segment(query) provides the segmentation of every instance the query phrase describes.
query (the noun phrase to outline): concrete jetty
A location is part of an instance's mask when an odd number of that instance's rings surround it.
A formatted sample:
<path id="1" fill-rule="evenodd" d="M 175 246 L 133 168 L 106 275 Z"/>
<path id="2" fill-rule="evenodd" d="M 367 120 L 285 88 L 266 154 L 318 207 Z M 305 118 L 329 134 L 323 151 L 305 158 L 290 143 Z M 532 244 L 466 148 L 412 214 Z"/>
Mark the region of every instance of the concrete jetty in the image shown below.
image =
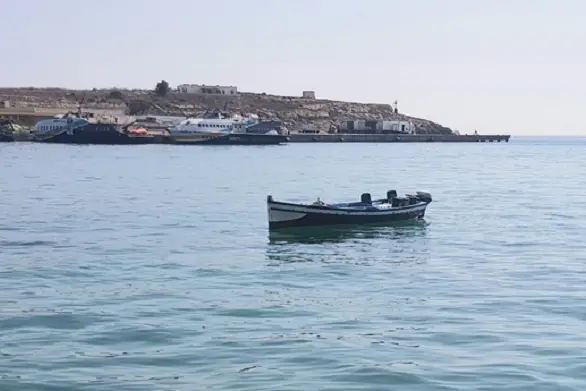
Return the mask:
<path id="1" fill-rule="evenodd" d="M 311 134 L 293 133 L 289 135 L 289 143 L 340 143 L 344 142 L 349 143 L 392 143 L 435 142 L 508 142 L 511 135 L 407 135 L 385 134 Z M 171 142 L 168 137 L 161 132 L 153 131 L 149 131 L 155 138 L 154 142 L 157 144 L 167 144 Z M 15 141 L 32 141 L 31 135 L 27 132 L 15 132 L 14 137 Z"/>
<path id="2" fill-rule="evenodd" d="M 291 133 L 289 142 L 294 143 L 337 143 L 341 142 L 352 143 L 392 143 L 401 142 L 405 143 L 412 142 L 502 142 L 500 141 L 508 142 L 511 135 L 452 135 L 430 134 L 410 134 L 406 135 L 400 134 L 318 134 L 296 133 Z"/>

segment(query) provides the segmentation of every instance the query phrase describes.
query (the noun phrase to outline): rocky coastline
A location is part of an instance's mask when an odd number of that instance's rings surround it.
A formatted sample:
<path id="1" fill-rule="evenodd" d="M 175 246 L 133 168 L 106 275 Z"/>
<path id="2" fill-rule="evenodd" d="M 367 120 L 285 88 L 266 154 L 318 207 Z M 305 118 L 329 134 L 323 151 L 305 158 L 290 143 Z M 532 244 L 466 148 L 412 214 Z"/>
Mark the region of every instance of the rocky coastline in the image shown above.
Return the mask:
<path id="1" fill-rule="evenodd" d="M 151 90 L 109 89 L 75 90 L 56 88 L 28 88 L 0 88 L 0 102 L 7 102 L 11 108 L 44 108 L 68 110 L 76 110 L 80 102 L 84 110 L 110 110 L 114 112 L 124 112 L 129 115 L 181 116 L 190 115 L 199 115 L 207 110 L 220 109 L 235 112 L 256 114 L 262 119 L 278 119 L 292 132 L 298 132 L 307 129 L 324 133 L 336 131 L 341 122 L 351 120 L 410 120 L 415 124 L 418 134 L 438 134 L 449 135 L 454 133 L 451 129 L 426 119 L 412 117 L 396 112 L 390 104 L 373 104 L 314 99 L 290 96 L 280 96 L 261 93 L 241 93 L 232 96 L 224 95 L 200 95 L 180 93 L 176 91 L 168 91 L 165 95 L 158 94 Z"/>

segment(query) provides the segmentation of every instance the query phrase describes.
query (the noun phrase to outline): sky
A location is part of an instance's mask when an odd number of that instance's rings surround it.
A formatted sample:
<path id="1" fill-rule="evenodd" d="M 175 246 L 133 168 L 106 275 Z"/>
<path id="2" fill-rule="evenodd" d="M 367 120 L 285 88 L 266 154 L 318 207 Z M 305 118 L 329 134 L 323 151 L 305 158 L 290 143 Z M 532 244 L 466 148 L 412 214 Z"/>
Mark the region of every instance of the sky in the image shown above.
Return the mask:
<path id="1" fill-rule="evenodd" d="M 8 87 L 123 88 L 152 88 L 163 78 L 173 86 L 184 84 L 236 85 L 240 91 L 299 96 L 303 90 L 314 90 L 318 98 L 374 103 L 391 103 L 397 99 L 400 113 L 428 119 L 464 133 L 531 135 L 586 135 L 586 122 L 582 117 L 586 95 L 586 0 L 315 0 L 107 0 L 93 1 L 51 0 L 6 1 L 2 6 L 3 21 L 0 25 L 0 86 Z"/>

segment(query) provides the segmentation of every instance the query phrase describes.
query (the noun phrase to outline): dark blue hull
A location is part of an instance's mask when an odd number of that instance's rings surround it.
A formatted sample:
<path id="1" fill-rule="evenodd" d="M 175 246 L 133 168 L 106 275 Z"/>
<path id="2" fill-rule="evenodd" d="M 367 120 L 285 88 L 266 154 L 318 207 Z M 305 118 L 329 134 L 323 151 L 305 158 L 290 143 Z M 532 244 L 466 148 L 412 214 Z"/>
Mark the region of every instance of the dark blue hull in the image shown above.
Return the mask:
<path id="1" fill-rule="evenodd" d="M 362 195 L 363 201 L 355 203 L 335 204 L 328 205 L 320 202 L 309 205 L 274 201 L 271 195 L 267 197 L 267 208 L 269 224 L 269 229 L 297 228 L 304 227 L 348 225 L 360 225 L 390 223 L 417 220 L 424 218 L 427 206 L 432 202 L 431 194 L 419 191 L 416 196 L 398 197 L 390 197 L 392 193 L 397 194 L 393 189 L 385 199 L 376 201 L 373 203 L 368 192 Z"/>
<path id="2" fill-rule="evenodd" d="M 3 119 L 0 119 L 0 142 L 10 142 L 15 141 L 14 133 L 14 129 L 12 125 L 12 121 Z"/>
<path id="3" fill-rule="evenodd" d="M 232 134 L 220 136 L 197 142 L 197 144 L 206 145 L 274 145 L 286 143 L 289 137 L 282 135 L 251 134 L 245 133 L 241 134 Z"/>
<path id="4" fill-rule="evenodd" d="M 388 223 L 422 219 L 425 215 L 427 203 L 404 207 L 392 213 L 383 211 L 379 212 L 359 213 L 334 211 L 308 206 L 300 206 L 283 203 L 272 202 L 268 204 L 269 210 L 269 229 L 276 229 L 306 227 L 343 225 L 359 225 Z"/>
<path id="5" fill-rule="evenodd" d="M 41 142 L 48 143 L 73 144 L 91 144 L 114 145 L 125 145 L 148 144 L 156 143 L 154 137 L 143 136 L 107 135 L 102 134 L 98 135 L 94 134 L 86 134 L 80 135 L 76 134 L 72 135 L 60 134 L 51 138 L 42 140 Z"/>
<path id="6" fill-rule="evenodd" d="M 156 138 L 149 135 L 145 136 L 141 135 L 130 135 L 122 131 L 118 125 L 106 124 L 88 124 L 88 125 L 58 134 L 48 138 L 38 139 L 37 141 L 48 143 L 73 144 L 93 144 L 116 145 L 152 144 L 156 142 Z"/>
<path id="7" fill-rule="evenodd" d="M 12 142 L 16 140 L 12 134 L 4 134 L 0 133 L 0 142 Z"/>
<path id="8" fill-rule="evenodd" d="M 416 211 L 393 215 L 379 215 L 375 214 L 363 216 L 350 216 L 330 215 L 318 213 L 307 213 L 303 217 L 291 221 L 269 222 L 269 229 L 299 228 L 304 227 L 329 226 L 346 225 L 363 225 L 402 222 L 423 219 L 426 211 Z M 273 210 L 278 211 L 278 208 L 273 208 Z"/>

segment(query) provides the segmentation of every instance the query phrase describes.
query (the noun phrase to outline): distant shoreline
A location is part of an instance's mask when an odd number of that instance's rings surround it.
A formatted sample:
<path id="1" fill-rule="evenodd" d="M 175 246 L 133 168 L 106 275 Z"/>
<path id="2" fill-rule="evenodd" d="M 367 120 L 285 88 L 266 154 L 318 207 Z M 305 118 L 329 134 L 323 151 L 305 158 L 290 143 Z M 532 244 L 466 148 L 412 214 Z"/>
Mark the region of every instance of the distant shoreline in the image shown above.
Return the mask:
<path id="1" fill-rule="evenodd" d="M 261 119 L 277 119 L 292 132 L 299 131 L 309 128 L 325 133 L 340 129 L 347 121 L 412 121 L 418 134 L 454 134 L 453 130 L 429 120 L 403 114 L 390 104 L 347 102 L 322 99 L 318 97 L 282 96 L 261 93 L 239 92 L 233 95 L 181 93 L 171 90 L 163 96 L 159 95 L 150 90 L 107 89 L 81 90 L 27 87 L 29 88 L 0 88 L 0 102 L 4 102 L 4 107 L 0 107 L 0 117 L 10 111 L 42 109 L 53 112 L 75 110 L 81 103 L 84 110 L 104 110 L 130 115 L 176 116 L 197 115 L 205 111 L 218 108 L 223 110 L 258 114 Z M 460 133 L 474 133 L 472 129 Z"/>

